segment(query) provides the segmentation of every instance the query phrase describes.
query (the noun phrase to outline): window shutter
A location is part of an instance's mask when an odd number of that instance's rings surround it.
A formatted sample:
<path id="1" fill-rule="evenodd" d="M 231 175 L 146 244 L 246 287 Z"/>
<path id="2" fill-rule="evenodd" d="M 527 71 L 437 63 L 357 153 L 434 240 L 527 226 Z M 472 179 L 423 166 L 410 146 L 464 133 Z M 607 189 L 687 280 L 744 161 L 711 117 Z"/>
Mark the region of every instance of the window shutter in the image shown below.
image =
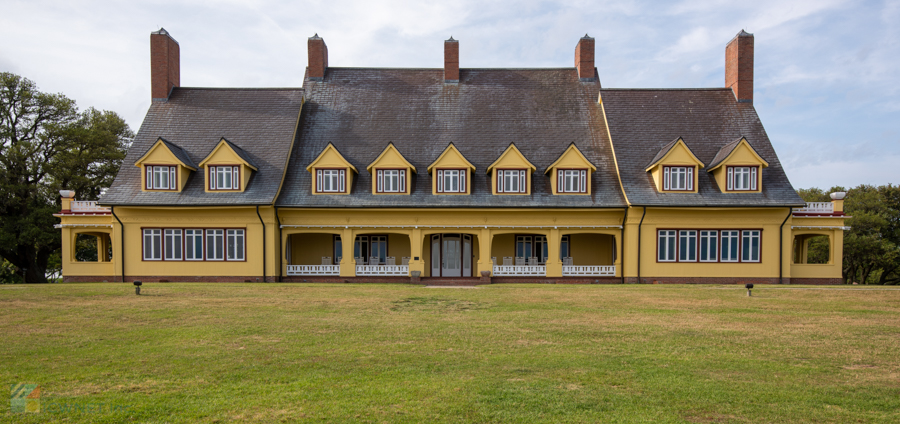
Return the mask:
<path id="1" fill-rule="evenodd" d="M 495 172 L 497 176 L 497 192 L 500 193 L 504 192 L 503 187 L 503 177 L 504 171 L 500 170 L 496 170 Z"/>
<path id="2" fill-rule="evenodd" d="M 750 189 L 753 191 L 757 190 L 757 168 L 753 166 L 750 170 Z"/>
<path id="3" fill-rule="evenodd" d="M 146 188 L 148 189 L 152 189 L 152 166 L 145 166 L 146 172 Z"/>
<path id="4" fill-rule="evenodd" d="M 376 192 L 383 192 L 384 188 L 384 178 L 383 171 L 381 170 L 376 170 Z"/>
<path id="5" fill-rule="evenodd" d="M 686 179 L 687 179 L 686 183 L 686 187 L 687 191 L 692 191 L 693 189 L 693 167 L 688 167 L 687 170 Z"/>
<path id="6" fill-rule="evenodd" d="M 580 188 L 580 192 L 585 193 L 587 192 L 587 188 L 586 179 L 587 172 L 586 170 L 582 170 L 581 172 L 580 170 L 580 184 L 581 184 Z"/>
<path id="7" fill-rule="evenodd" d="M 466 173 L 467 175 L 468 170 L 460 170 L 459 173 L 459 188 L 458 192 L 462 192 L 463 193 L 467 192 L 466 179 Z"/>
<path id="8" fill-rule="evenodd" d="M 169 188 L 172 189 L 176 189 L 176 167 L 169 167 Z"/>
<path id="9" fill-rule="evenodd" d="M 435 175 L 436 175 L 437 180 L 436 189 L 437 187 L 437 192 L 442 192 L 444 191 L 443 184 L 443 170 L 438 170 Z"/>
<path id="10" fill-rule="evenodd" d="M 562 170 L 557 170 L 557 193 L 562 193 L 566 191 L 565 188 L 564 171 Z"/>
<path id="11" fill-rule="evenodd" d="M 727 169 L 727 190 L 732 190 L 733 188 L 733 170 L 730 166 Z"/>
<path id="12" fill-rule="evenodd" d="M 526 170 L 525 172 L 524 170 L 519 172 L 520 176 L 519 192 L 527 192 L 526 181 Z"/>
<path id="13" fill-rule="evenodd" d="M 341 192 L 345 192 L 345 179 L 346 170 L 340 170 L 339 173 L 339 191 Z"/>
<path id="14" fill-rule="evenodd" d="M 664 167 L 663 178 L 664 180 L 663 185 L 663 189 L 665 190 L 669 190 L 670 188 L 670 170 L 668 167 Z"/>
<path id="15" fill-rule="evenodd" d="M 406 186 L 405 188 L 406 182 L 406 171 L 404 170 L 400 170 L 399 175 L 399 191 L 403 193 L 407 192 L 406 191 Z"/>
<path id="16" fill-rule="evenodd" d="M 321 193 L 322 189 L 322 170 L 316 170 L 316 191 Z"/>
<path id="17" fill-rule="evenodd" d="M 216 168 L 211 166 L 209 168 L 209 186 L 210 190 L 214 190 L 216 187 L 216 173 L 215 175 Z"/>
<path id="18" fill-rule="evenodd" d="M 240 167 L 236 166 L 234 166 L 232 172 L 232 189 L 239 190 L 240 188 Z"/>

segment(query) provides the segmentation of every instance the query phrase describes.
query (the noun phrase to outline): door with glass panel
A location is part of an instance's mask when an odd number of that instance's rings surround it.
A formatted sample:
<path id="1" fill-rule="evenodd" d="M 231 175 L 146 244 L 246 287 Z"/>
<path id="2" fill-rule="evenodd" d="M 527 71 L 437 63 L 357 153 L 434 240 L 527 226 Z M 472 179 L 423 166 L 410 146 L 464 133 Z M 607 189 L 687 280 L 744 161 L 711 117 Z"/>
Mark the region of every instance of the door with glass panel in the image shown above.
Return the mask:
<path id="1" fill-rule="evenodd" d="M 439 235 L 432 235 L 432 276 L 451 277 L 472 277 L 472 235 L 450 234 L 441 234 Z"/>

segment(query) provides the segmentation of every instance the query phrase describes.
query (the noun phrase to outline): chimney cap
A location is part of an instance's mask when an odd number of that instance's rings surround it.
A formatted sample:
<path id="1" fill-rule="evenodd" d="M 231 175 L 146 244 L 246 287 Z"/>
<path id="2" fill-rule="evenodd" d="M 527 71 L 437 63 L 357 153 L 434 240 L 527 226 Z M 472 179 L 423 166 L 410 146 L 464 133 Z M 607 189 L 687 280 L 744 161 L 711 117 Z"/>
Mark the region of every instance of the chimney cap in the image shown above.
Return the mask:
<path id="1" fill-rule="evenodd" d="M 584 39 L 593 39 L 593 37 L 590 37 L 587 32 L 584 37 L 581 38 Z"/>
<path id="2" fill-rule="evenodd" d="M 318 40 L 322 38 L 316 33 L 315 32 L 314 36 L 308 38 L 311 40 Z"/>
<path id="3" fill-rule="evenodd" d="M 448 40 L 445 40 L 445 42 L 458 42 L 458 40 L 455 40 L 452 36 L 452 34 Z"/>
<path id="4" fill-rule="evenodd" d="M 166 36 L 177 44 L 179 44 L 178 41 L 174 39 L 168 31 L 161 27 L 159 30 L 151 32 L 151 35 L 162 35 Z"/>
<path id="5" fill-rule="evenodd" d="M 743 29 L 735 36 L 738 37 L 752 37 L 753 35 L 752 33 L 748 33 Z"/>

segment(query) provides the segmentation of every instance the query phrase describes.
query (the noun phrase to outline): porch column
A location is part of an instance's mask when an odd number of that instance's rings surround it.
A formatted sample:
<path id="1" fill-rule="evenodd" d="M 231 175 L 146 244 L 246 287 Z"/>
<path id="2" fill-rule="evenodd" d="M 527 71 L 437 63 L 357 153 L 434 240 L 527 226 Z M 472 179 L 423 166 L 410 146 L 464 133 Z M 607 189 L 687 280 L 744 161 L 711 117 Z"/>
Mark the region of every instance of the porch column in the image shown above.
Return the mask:
<path id="1" fill-rule="evenodd" d="M 342 248 L 342 258 L 340 264 L 340 270 L 339 275 L 342 277 L 356 277 L 356 262 L 354 257 L 355 241 L 355 231 L 351 228 L 346 228 L 341 232 Z"/>
<path id="2" fill-rule="evenodd" d="M 477 269 L 479 278 L 481 271 L 488 271 L 492 273 L 493 265 L 491 254 L 492 236 L 490 229 L 484 228 L 478 233 L 479 249 L 479 258 L 477 264 Z"/>
<path id="3" fill-rule="evenodd" d="M 562 262 L 560 259 L 560 245 L 561 241 L 560 230 L 556 228 L 552 228 L 549 232 L 548 237 L 548 258 L 545 264 L 546 266 L 546 277 L 562 277 Z"/>
<path id="4" fill-rule="evenodd" d="M 422 230 L 418 228 L 413 228 L 409 236 L 410 240 L 411 257 L 409 261 L 409 271 L 411 276 L 413 271 L 420 271 L 420 276 L 424 276 L 425 262 L 422 251 L 423 239 Z"/>

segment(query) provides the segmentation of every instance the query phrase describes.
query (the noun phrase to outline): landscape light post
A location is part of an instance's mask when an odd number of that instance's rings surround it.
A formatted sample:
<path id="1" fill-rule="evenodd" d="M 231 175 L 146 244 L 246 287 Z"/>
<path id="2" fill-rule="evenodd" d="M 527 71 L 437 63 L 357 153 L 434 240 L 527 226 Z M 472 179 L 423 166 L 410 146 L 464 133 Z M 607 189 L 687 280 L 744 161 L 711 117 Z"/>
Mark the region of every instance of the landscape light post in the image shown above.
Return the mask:
<path id="1" fill-rule="evenodd" d="M 136 295 L 140 295 L 142 293 L 140 293 L 142 282 L 140 281 L 134 281 L 133 283 L 135 287 L 135 293 Z"/>
<path id="2" fill-rule="evenodd" d="M 751 283 L 748 283 L 744 285 L 747 290 L 747 293 L 748 297 L 752 296 L 751 291 L 751 289 L 755 286 Z"/>

